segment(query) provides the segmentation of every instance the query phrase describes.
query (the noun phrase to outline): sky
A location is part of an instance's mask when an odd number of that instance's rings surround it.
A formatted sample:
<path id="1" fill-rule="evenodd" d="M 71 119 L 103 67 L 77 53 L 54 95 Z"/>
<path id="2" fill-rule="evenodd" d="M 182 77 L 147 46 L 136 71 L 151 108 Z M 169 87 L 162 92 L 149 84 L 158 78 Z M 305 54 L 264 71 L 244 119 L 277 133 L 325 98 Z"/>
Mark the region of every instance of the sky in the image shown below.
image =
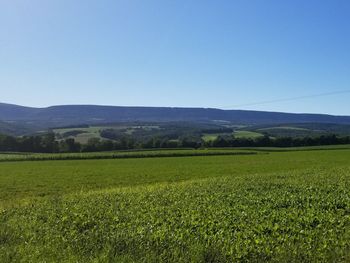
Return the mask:
<path id="1" fill-rule="evenodd" d="M 39 107 L 66 104 L 91 104 L 133 106 L 208 107 L 212 108 L 321 113 L 350 115 L 350 1 L 342 0 L 175 0 L 0 0 L 0 102 Z"/>

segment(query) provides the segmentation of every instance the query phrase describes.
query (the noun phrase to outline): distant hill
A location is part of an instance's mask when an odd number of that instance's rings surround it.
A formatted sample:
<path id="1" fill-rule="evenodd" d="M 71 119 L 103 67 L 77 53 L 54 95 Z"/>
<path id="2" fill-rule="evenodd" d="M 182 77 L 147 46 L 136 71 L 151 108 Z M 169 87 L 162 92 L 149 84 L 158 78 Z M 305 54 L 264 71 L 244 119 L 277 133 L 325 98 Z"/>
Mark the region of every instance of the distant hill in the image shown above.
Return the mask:
<path id="1" fill-rule="evenodd" d="M 341 136 L 346 136 L 350 135 L 350 125 L 348 124 L 321 123 L 286 123 L 282 124 L 275 124 L 253 125 L 246 127 L 242 128 L 242 129 L 254 132 L 267 134 L 273 137 L 297 137 L 314 136 L 318 136 L 330 134 L 335 134 Z"/>
<path id="2" fill-rule="evenodd" d="M 0 121 L 0 134 L 7 134 L 17 136 L 26 135 L 30 135 L 34 133 L 36 133 L 40 131 L 46 131 L 47 129 L 47 125 L 39 125 L 31 123 L 32 122 L 12 121 L 8 122 L 4 121 Z"/>
<path id="3" fill-rule="evenodd" d="M 77 105 L 55 106 L 44 108 L 36 108 L 0 103 L 0 121 L 21 122 L 33 123 L 39 126 L 54 126 L 73 125 L 85 123 L 88 124 L 139 121 L 145 122 L 150 121 L 158 122 L 175 121 L 183 121 L 206 122 L 221 121 L 239 124 L 255 125 L 270 124 L 295 123 L 321 123 L 350 124 L 350 116 L 336 116 L 320 114 L 301 114 L 240 110 L 225 110 L 209 108 L 183 108 L 161 107 L 131 107 L 109 106 L 85 105 Z"/>

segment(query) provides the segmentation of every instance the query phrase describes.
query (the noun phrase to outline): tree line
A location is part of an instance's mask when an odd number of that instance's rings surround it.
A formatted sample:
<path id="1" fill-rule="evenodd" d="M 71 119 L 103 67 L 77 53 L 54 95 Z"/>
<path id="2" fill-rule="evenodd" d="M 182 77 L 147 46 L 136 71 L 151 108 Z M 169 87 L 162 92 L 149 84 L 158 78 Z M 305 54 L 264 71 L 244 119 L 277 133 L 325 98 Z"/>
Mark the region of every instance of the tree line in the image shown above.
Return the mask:
<path id="1" fill-rule="evenodd" d="M 155 137 L 141 141 L 131 137 L 122 137 L 117 140 L 102 140 L 98 138 L 92 138 L 85 144 L 81 144 L 77 142 L 72 138 L 68 138 L 57 141 L 54 133 L 48 133 L 43 135 L 33 136 L 16 137 L 5 135 L 0 135 L 0 151 L 5 152 L 32 152 L 43 153 L 78 152 L 89 152 L 119 150 L 141 149 L 164 148 L 194 148 L 227 147 L 291 147 L 312 146 L 333 145 L 350 144 L 350 136 L 342 137 L 334 135 L 324 135 L 316 137 L 309 137 L 297 138 L 289 137 L 271 138 L 267 135 L 253 139 L 251 138 L 236 138 L 232 136 L 218 136 L 214 141 L 204 141 L 200 138 L 195 136 L 183 137 L 177 140 L 161 137 Z"/>
<path id="2" fill-rule="evenodd" d="M 248 138 L 236 138 L 228 136 L 219 136 L 214 140 L 205 144 L 208 147 L 297 147 L 312 146 L 335 145 L 339 145 L 350 144 L 350 136 L 338 136 L 333 134 L 331 135 L 324 135 L 313 137 L 282 137 L 272 138 L 266 135 L 254 139 Z"/>

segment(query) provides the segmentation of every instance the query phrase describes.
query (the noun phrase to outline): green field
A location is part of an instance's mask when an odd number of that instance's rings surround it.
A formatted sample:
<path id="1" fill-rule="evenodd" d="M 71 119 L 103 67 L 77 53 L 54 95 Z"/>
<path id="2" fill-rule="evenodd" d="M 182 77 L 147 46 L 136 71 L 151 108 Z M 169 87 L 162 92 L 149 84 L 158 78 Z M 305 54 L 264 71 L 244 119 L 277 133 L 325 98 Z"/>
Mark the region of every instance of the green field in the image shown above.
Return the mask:
<path id="1" fill-rule="evenodd" d="M 72 153 L 54 153 L 50 154 L 32 153 L 0 153 L 0 162 L 19 161 L 33 161 L 56 160 L 76 160 L 99 159 L 115 159 L 135 158 L 139 158 L 170 157 L 199 156 L 233 155 L 244 155 L 257 154 L 260 149 L 235 149 L 237 148 L 217 149 L 213 148 L 207 149 L 198 149 L 196 150 L 192 149 L 180 148 L 178 149 L 163 149 L 135 150 L 116 151 L 96 152 Z"/>
<path id="2" fill-rule="evenodd" d="M 83 143 L 81 144 L 85 144 L 87 143 L 89 139 L 94 138 L 103 139 L 100 135 L 100 131 L 108 127 L 96 126 L 90 126 L 92 127 L 84 128 L 70 128 L 54 129 L 53 132 L 61 136 L 66 137 L 65 134 L 77 131 L 82 133 L 77 134 L 73 136 L 67 136 L 70 138 L 74 138 L 76 142 Z"/>
<path id="3" fill-rule="evenodd" d="M 213 140 L 217 139 L 218 136 L 228 136 L 226 135 L 230 136 L 230 134 L 224 133 L 218 133 L 216 134 L 205 134 L 202 136 L 202 140 L 206 141 L 204 142 L 215 141 Z"/>
<path id="4" fill-rule="evenodd" d="M 304 149 L 282 152 L 265 149 L 265 154 L 196 156 L 111 159 L 77 160 L 15 161 L 0 163 L 0 262 L 267 262 L 350 262 L 350 149 Z M 150 152 L 140 152 L 146 157 Z"/>
<path id="5" fill-rule="evenodd" d="M 239 138 L 249 138 L 253 139 L 258 138 L 264 136 L 260 133 L 251 131 L 242 131 L 238 130 L 233 133 L 234 137 Z"/>
<path id="6" fill-rule="evenodd" d="M 275 129 L 288 130 L 306 131 L 309 131 L 309 129 L 297 127 L 281 126 L 277 126 L 279 127 L 272 127 L 257 129 L 260 131 L 267 131 Z"/>
<path id="7" fill-rule="evenodd" d="M 262 134 L 257 132 L 251 131 L 250 131 L 237 130 L 232 133 L 235 138 L 248 138 L 255 139 L 263 136 Z M 212 141 L 213 141 L 219 136 L 229 136 L 232 134 L 224 133 L 217 133 L 215 134 L 204 134 L 202 137 L 203 140 L 207 142 Z"/>
<path id="8" fill-rule="evenodd" d="M 74 138 L 77 143 L 85 144 L 90 140 L 88 139 L 97 138 L 102 140 L 105 139 L 101 136 L 100 132 L 107 129 L 112 129 L 117 131 L 121 131 L 124 135 L 131 135 L 138 129 L 142 129 L 145 131 L 150 131 L 159 129 L 159 126 L 155 125 L 140 125 L 128 124 L 130 125 L 124 124 L 126 125 L 120 125 L 100 126 L 78 127 L 66 128 L 62 128 L 52 129 L 58 139 L 70 138 Z"/>

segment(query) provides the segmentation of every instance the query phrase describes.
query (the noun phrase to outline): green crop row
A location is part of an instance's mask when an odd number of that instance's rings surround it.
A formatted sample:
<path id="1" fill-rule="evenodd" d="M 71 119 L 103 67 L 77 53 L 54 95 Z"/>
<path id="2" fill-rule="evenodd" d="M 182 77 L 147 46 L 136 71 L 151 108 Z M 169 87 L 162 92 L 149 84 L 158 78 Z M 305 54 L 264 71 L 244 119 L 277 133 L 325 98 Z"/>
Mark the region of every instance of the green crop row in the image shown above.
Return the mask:
<path id="1" fill-rule="evenodd" d="M 36 153 L 20 154 L 10 154 L 4 153 L 0 154 L 0 162 L 17 161 L 33 161 L 56 160 L 73 160 L 96 159 L 114 159 L 137 158 L 143 158 L 166 157 L 174 157 L 197 156 L 204 156 L 227 155 L 248 155 L 257 154 L 257 152 L 252 150 L 248 150 L 224 149 L 221 150 L 217 149 L 200 149 L 196 150 L 164 150 L 142 151 L 131 151 L 109 152 L 101 152 L 79 153 L 62 153 L 52 154 L 46 153 L 40 154 Z"/>

